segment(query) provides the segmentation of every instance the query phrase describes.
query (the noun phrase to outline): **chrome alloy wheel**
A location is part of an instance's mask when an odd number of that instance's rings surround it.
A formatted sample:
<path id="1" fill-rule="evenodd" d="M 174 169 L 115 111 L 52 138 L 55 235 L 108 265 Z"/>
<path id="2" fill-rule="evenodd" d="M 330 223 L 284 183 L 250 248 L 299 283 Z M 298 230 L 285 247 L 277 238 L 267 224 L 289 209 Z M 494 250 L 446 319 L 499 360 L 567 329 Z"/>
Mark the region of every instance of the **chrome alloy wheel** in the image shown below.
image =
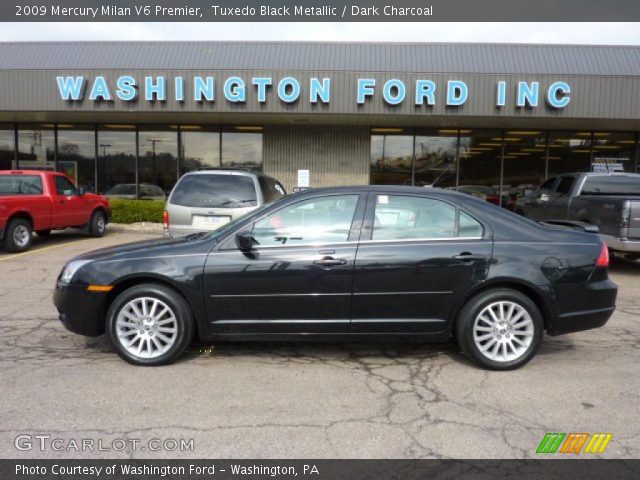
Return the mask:
<path id="1" fill-rule="evenodd" d="M 141 358 L 156 358 L 168 351 L 176 342 L 178 335 L 178 324 L 174 313 L 168 305 L 161 300 L 150 297 L 138 297 L 125 304 L 118 313 L 116 321 L 117 338 L 124 349 L 132 355 Z"/>
<path id="2" fill-rule="evenodd" d="M 510 301 L 496 301 L 483 308 L 475 319 L 473 327 L 473 339 L 478 350 L 488 359 L 498 362 L 509 362 L 519 359 L 529 350 L 534 336 L 534 324 L 531 316 L 527 310 L 517 303 Z"/>
<path id="3" fill-rule="evenodd" d="M 13 238 L 15 245 L 21 248 L 26 247 L 29 243 L 30 237 L 30 233 L 27 227 L 23 225 L 18 225 L 13 232 Z"/>

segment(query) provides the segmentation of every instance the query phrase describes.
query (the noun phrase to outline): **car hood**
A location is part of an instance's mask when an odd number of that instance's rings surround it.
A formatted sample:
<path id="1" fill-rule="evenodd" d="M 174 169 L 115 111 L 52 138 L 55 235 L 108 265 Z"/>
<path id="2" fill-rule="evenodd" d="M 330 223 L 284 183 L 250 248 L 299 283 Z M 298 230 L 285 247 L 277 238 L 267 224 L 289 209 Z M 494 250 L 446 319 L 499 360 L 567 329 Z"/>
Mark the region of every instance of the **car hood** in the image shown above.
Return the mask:
<path id="1" fill-rule="evenodd" d="M 121 257 L 130 257 L 139 254 L 143 254 L 143 256 L 152 256 L 164 253 L 169 254 L 174 254 L 183 247 L 191 246 L 195 242 L 203 239 L 208 233 L 198 233 L 172 239 L 157 238 L 159 239 L 146 240 L 108 247 L 88 252 L 74 258 L 74 260 L 115 260 Z"/>

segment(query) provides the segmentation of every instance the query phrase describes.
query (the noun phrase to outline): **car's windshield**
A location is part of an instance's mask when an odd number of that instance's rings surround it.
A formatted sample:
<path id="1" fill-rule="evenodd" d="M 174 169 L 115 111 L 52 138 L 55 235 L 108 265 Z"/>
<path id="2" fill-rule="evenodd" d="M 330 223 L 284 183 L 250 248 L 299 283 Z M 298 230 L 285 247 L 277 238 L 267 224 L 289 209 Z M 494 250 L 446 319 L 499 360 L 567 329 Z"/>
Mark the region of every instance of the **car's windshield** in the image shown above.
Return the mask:
<path id="1" fill-rule="evenodd" d="M 640 176 L 611 176 L 603 177 L 593 176 L 587 178 L 582 189 L 581 195 L 606 195 L 635 196 L 640 195 Z"/>
<path id="2" fill-rule="evenodd" d="M 215 174 L 194 174 L 185 176 L 180 180 L 171 196 L 170 203 L 175 205 L 200 208 L 236 208 L 257 206 L 256 188 L 252 177 L 241 175 Z"/>

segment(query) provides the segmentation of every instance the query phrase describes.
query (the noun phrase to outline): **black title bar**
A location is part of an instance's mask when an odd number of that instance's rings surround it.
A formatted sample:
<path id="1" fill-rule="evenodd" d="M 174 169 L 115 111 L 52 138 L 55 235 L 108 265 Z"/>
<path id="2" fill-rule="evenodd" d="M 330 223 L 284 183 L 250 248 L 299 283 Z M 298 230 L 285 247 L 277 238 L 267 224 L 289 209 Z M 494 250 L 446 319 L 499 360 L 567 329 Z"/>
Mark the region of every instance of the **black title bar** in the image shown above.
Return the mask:
<path id="1" fill-rule="evenodd" d="M 17 0 L 0 4 L 0 21 L 5 22 L 230 22 L 484 22 L 492 21 L 499 22 L 633 22 L 640 21 L 640 1 L 635 0 L 394 0 L 165 0 Z"/>
<path id="2" fill-rule="evenodd" d="M 537 479 L 549 480 L 579 478 L 583 480 L 598 479 L 635 480 L 640 477 L 640 460 L 588 460 L 584 459 L 566 460 L 345 460 L 257 460 L 0 460 L 0 479 L 5 480 L 75 480 L 79 479 L 116 480 L 159 480 L 165 478 L 175 480 L 230 480 L 234 479 L 321 480 L 455 480 L 516 479 L 520 480 Z"/>

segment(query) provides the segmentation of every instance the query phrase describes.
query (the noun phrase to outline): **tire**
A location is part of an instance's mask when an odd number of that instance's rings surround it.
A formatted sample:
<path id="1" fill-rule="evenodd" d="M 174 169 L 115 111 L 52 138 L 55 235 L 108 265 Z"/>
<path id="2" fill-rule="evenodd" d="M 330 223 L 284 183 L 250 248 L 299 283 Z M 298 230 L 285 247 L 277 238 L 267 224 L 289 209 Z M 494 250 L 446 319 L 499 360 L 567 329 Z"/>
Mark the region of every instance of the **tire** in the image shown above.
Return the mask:
<path id="1" fill-rule="evenodd" d="M 526 364 L 536 353 L 541 345 L 544 329 L 544 322 L 540 310 L 529 297 L 520 292 L 505 288 L 498 288 L 482 292 L 470 299 L 460 311 L 456 320 L 456 338 L 461 349 L 467 356 L 485 369 L 494 370 L 509 370 L 516 369 Z M 500 320 L 500 311 L 501 307 L 504 315 L 505 323 L 494 322 L 493 311 L 496 320 Z M 514 320 L 509 322 L 509 313 Z"/>
<path id="2" fill-rule="evenodd" d="M 134 365 L 151 366 L 158 366 L 172 363 L 182 354 L 193 338 L 194 322 L 190 307 L 182 296 L 176 290 L 157 284 L 142 284 L 130 288 L 121 293 L 112 303 L 107 313 L 106 330 L 113 347 L 121 358 Z M 155 320 L 152 315 L 154 302 L 158 302 L 155 308 Z M 136 309 L 131 305 L 136 305 L 138 312 L 148 315 L 136 315 Z M 147 304 L 146 313 L 143 309 L 141 301 Z M 142 324 L 135 322 L 139 318 Z M 166 307 L 168 312 L 163 313 Z"/>
<path id="3" fill-rule="evenodd" d="M 39 237 L 45 238 L 49 238 L 51 234 L 51 230 L 37 230 L 36 232 Z"/>
<path id="4" fill-rule="evenodd" d="M 106 228 L 106 218 L 105 213 L 97 209 L 92 215 L 91 219 L 89 223 L 89 234 L 93 237 L 101 237 L 104 235 Z"/>
<path id="5" fill-rule="evenodd" d="M 32 228 L 30 222 L 22 218 L 18 218 L 10 221 L 7 226 L 4 237 L 4 247 L 6 251 L 14 253 L 19 252 L 24 252 L 30 248 L 32 241 Z"/>

